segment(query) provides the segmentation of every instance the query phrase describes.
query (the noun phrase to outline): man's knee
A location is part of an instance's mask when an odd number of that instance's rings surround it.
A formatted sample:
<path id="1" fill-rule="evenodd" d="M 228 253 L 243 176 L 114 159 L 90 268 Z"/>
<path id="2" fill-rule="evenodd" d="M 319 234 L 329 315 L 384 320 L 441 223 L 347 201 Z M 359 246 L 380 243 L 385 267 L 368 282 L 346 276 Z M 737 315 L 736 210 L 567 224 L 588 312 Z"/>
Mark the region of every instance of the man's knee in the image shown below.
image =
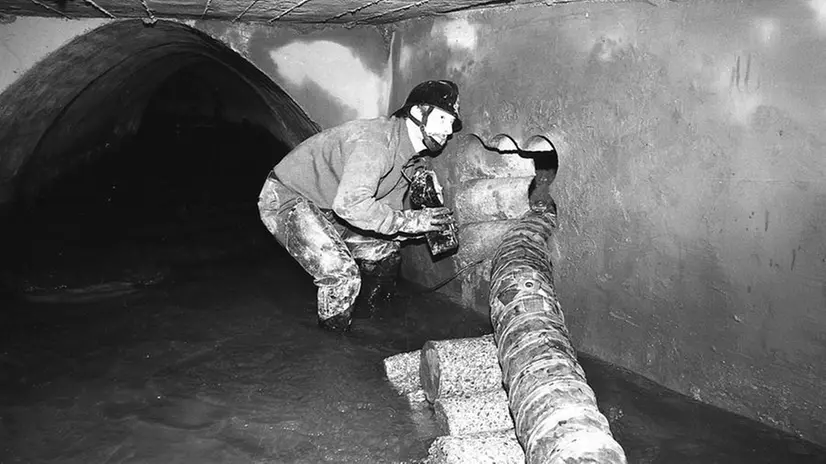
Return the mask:
<path id="1" fill-rule="evenodd" d="M 355 260 L 351 260 L 345 264 L 345 265 L 337 276 L 338 280 L 337 286 L 342 289 L 342 293 L 347 295 L 350 300 L 349 303 L 352 304 L 361 286 L 361 277 L 358 265 Z"/>
<path id="2" fill-rule="evenodd" d="M 348 306 L 352 304 L 361 287 L 361 279 L 359 269 L 355 261 L 352 260 L 343 262 L 341 267 L 319 279 L 315 282 L 318 287 L 320 292 L 324 292 L 330 298 L 336 301 L 338 306 Z"/>

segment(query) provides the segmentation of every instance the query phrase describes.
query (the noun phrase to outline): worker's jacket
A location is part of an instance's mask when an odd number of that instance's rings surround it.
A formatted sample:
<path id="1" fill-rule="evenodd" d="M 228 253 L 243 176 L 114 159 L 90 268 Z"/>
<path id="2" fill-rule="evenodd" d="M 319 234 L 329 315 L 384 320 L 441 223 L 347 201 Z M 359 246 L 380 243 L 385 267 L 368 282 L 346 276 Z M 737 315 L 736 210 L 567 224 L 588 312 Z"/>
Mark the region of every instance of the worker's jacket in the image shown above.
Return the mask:
<path id="1" fill-rule="evenodd" d="M 386 235 L 397 234 L 402 224 L 403 197 L 409 185 L 402 172 L 403 167 L 417 154 L 412 144 L 404 118 L 391 117 L 352 121 L 316 134 L 298 145 L 275 166 L 273 171 L 278 180 L 299 194 L 309 199 L 322 209 L 330 209 L 349 224 L 359 229 L 377 232 Z"/>

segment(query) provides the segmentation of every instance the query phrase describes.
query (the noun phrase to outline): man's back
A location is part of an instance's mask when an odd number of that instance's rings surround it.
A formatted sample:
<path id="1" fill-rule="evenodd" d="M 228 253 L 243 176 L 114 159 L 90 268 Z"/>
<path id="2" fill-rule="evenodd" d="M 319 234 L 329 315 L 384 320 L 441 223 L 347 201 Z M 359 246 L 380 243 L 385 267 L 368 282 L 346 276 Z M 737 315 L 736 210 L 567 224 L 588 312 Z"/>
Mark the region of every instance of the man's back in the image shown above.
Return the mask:
<path id="1" fill-rule="evenodd" d="M 354 120 L 316 134 L 298 145 L 275 166 L 274 171 L 279 180 L 292 189 L 316 203 L 320 208 L 331 209 L 347 163 L 364 164 L 363 173 L 379 173 L 376 183 L 393 170 L 396 153 L 400 149 L 410 151 L 408 156 L 413 154 L 412 144 L 407 139 L 403 119 L 393 117 L 372 119 Z"/>

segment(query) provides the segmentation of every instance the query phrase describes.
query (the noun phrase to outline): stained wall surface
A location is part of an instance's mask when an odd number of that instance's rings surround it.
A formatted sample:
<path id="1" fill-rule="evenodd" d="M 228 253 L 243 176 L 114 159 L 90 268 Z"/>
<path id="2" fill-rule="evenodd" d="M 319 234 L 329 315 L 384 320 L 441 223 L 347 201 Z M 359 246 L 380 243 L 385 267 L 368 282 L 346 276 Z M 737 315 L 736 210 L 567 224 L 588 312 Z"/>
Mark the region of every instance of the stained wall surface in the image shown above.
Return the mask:
<path id="1" fill-rule="evenodd" d="M 193 22 L 194 27 L 221 41 L 253 63 L 287 92 L 324 129 L 353 119 L 378 117 L 387 114 L 389 89 L 391 84 L 389 68 L 390 36 L 377 27 L 356 27 L 347 29 L 333 26 L 276 26 L 254 23 L 233 23 L 214 21 Z"/>
<path id="2" fill-rule="evenodd" d="M 448 77 L 460 84 L 466 132 L 486 138 L 506 132 L 519 141 L 538 133 L 546 134 L 558 149 L 560 170 L 553 190 L 561 212 L 556 284 L 577 347 L 699 399 L 825 443 L 826 323 L 826 170 L 826 97 L 821 88 L 826 79 L 826 9 L 821 2 L 736 2 L 702 1 L 556 5 L 492 10 L 447 18 L 403 23 L 396 38 L 393 102 L 404 98 L 400 90 L 424 78 Z"/>

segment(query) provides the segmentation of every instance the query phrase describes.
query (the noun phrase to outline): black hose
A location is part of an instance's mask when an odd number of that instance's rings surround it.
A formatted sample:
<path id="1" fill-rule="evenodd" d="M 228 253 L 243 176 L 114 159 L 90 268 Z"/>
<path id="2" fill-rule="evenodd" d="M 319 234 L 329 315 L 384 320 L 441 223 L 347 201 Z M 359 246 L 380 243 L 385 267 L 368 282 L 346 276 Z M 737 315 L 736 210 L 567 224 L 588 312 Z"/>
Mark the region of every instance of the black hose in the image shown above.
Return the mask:
<path id="1" fill-rule="evenodd" d="M 418 292 L 423 294 L 432 292 L 437 290 L 445 285 L 457 277 L 464 272 L 484 262 L 488 258 L 483 258 L 468 264 L 464 266 L 458 270 L 451 276 L 439 282 L 435 285 L 430 287 L 425 288 Z"/>

